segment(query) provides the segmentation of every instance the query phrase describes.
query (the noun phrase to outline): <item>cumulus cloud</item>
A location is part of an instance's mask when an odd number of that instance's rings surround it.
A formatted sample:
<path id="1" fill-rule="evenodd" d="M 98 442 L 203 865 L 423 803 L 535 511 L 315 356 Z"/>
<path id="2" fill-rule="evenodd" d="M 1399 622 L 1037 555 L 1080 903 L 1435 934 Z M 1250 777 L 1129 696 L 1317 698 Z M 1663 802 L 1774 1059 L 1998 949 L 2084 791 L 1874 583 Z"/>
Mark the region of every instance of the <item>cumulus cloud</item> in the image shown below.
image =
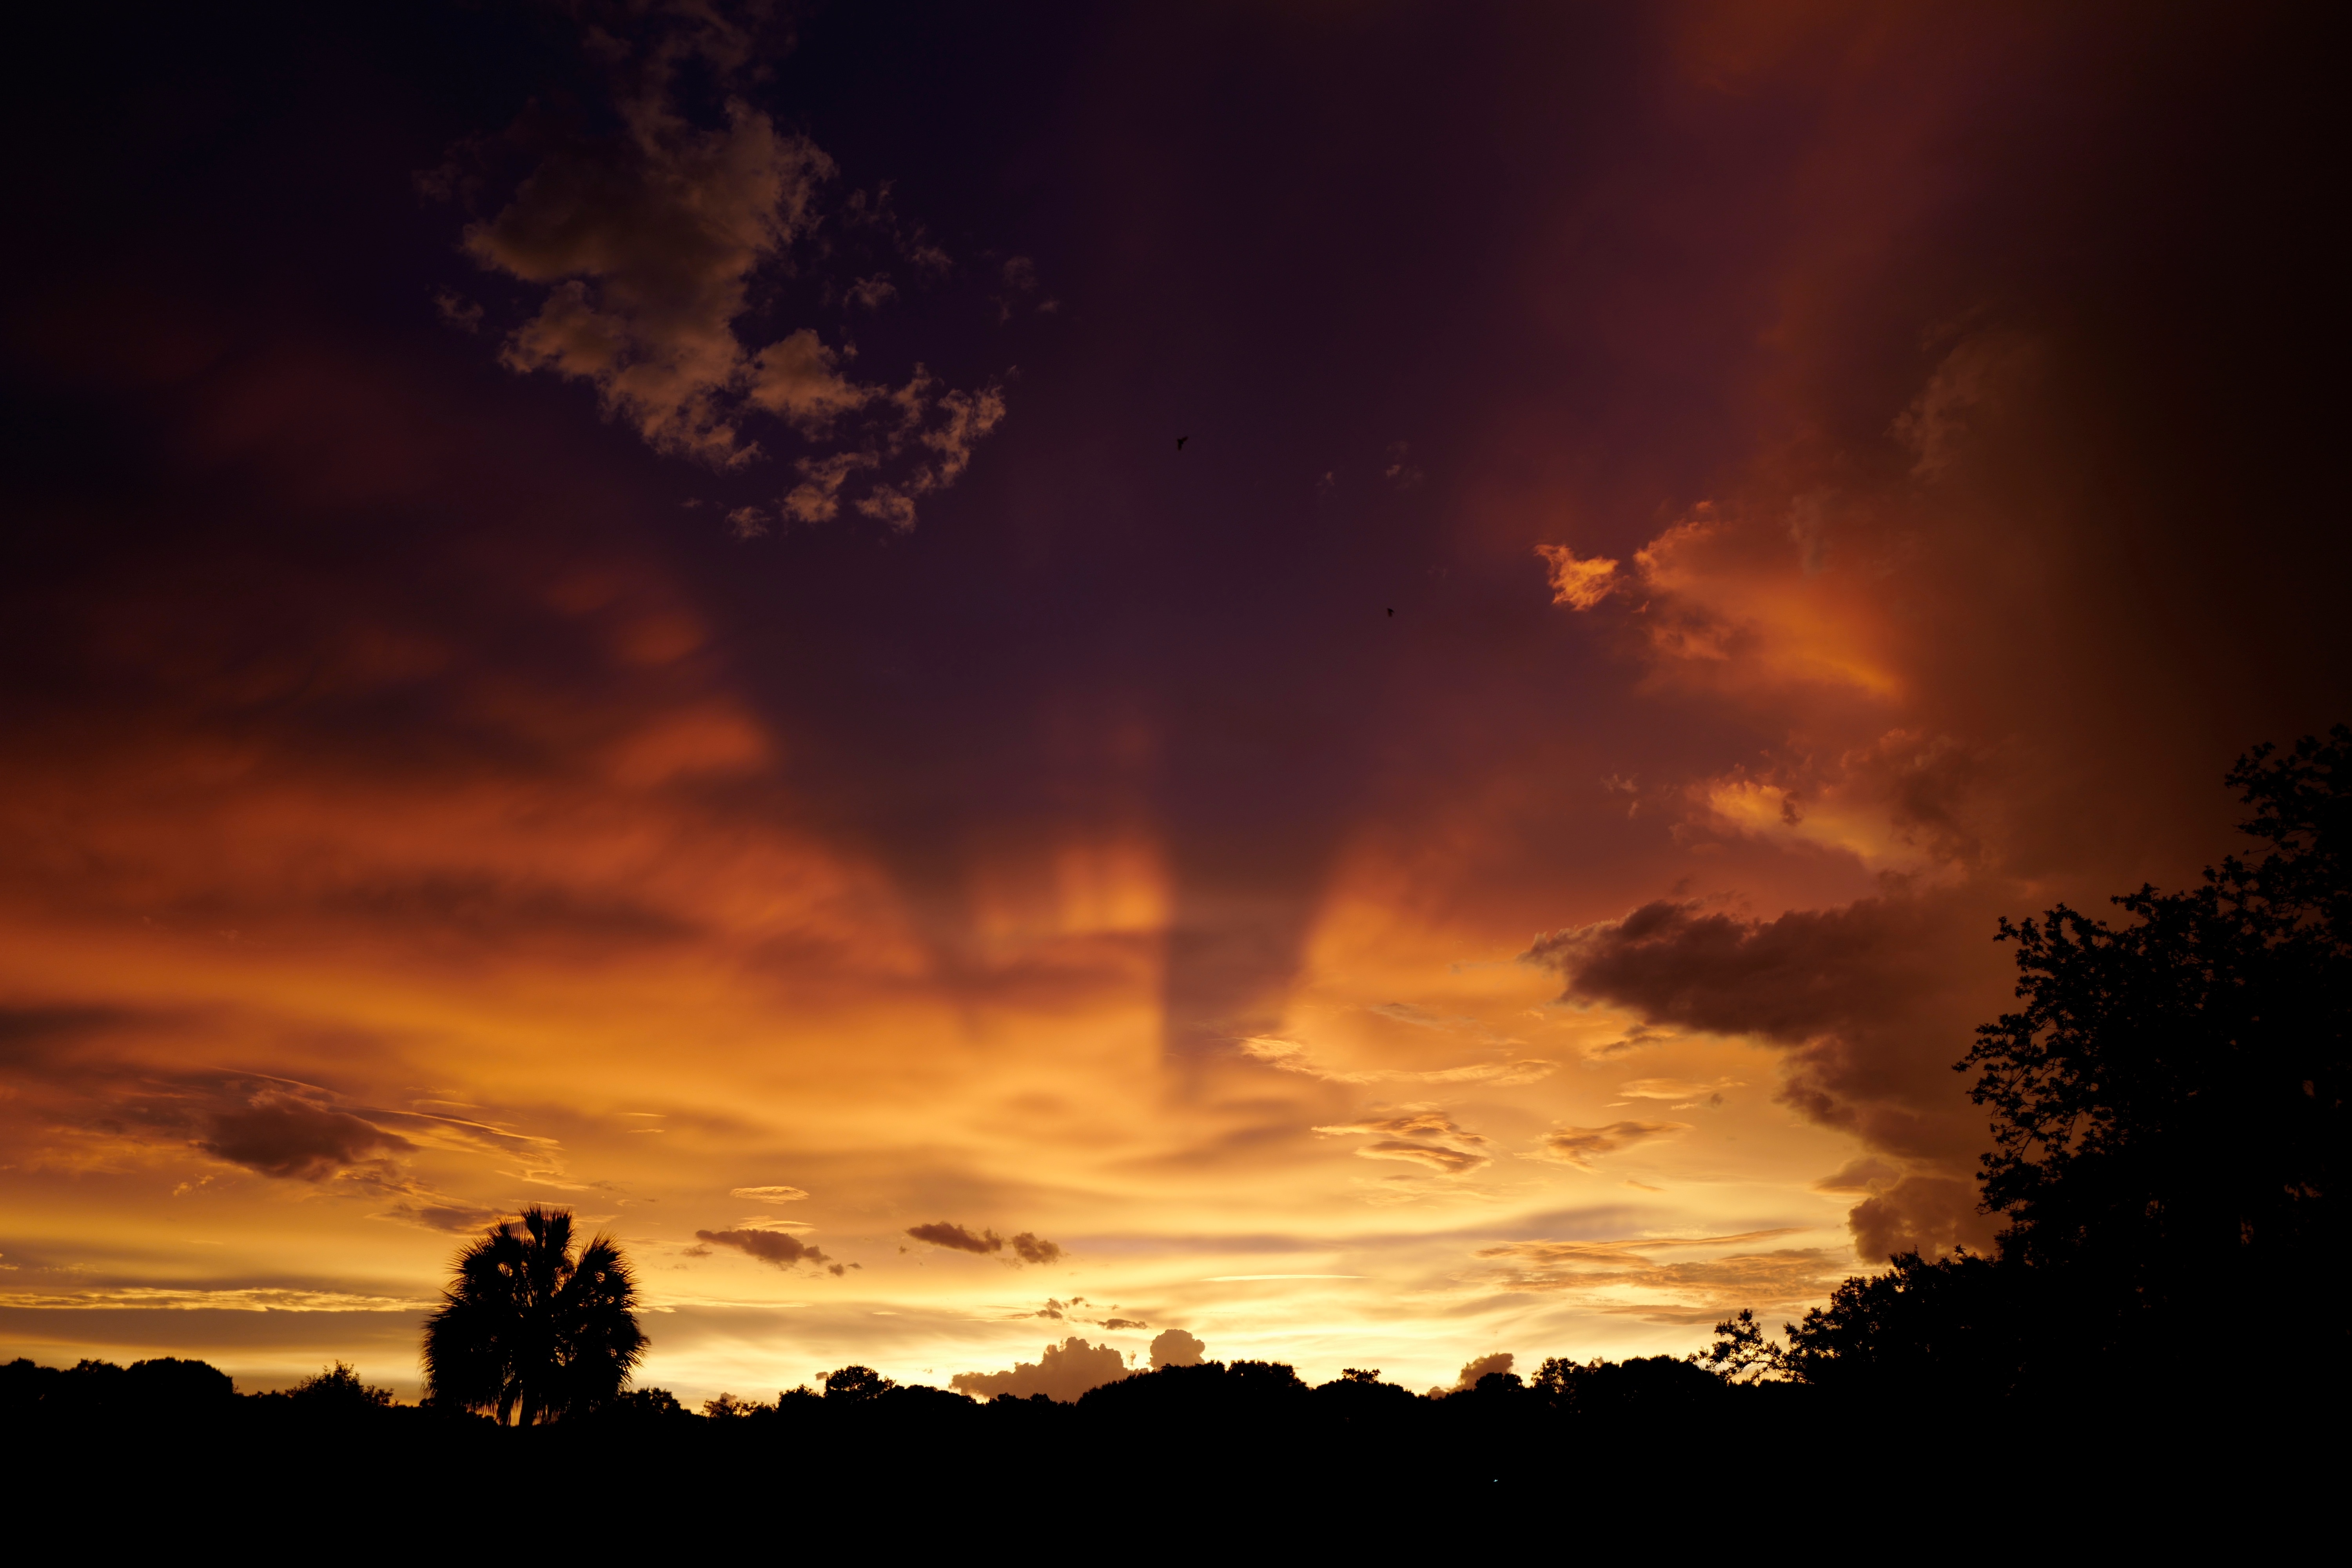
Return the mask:
<path id="1" fill-rule="evenodd" d="M 1593 1157 L 1689 1130 L 1689 1124 L 1671 1121 L 1648 1121 L 1626 1120 L 1594 1128 L 1559 1126 L 1545 1135 L 1540 1147 L 1540 1157 L 1590 1170 Z"/>
<path id="2" fill-rule="evenodd" d="M 1492 1163 L 1490 1140 L 1459 1126 L 1447 1112 L 1424 1109 L 1392 1116 L 1313 1128 L 1318 1134 L 1339 1136 L 1372 1136 L 1376 1141 L 1355 1150 L 1360 1157 L 1415 1163 L 1444 1173 L 1456 1174 L 1476 1170 Z"/>
<path id="3" fill-rule="evenodd" d="M 1019 1363 L 1004 1373 L 960 1373 L 950 1379 L 950 1388 L 985 1400 L 1003 1394 L 1024 1399 L 1040 1394 L 1059 1402 L 1073 1403 L 1090 1389 L 1128 1375 L 1123 1354 L 1108 1344 L 1092 1345 L 1082 1338 L 1071 1337 L 1058 1345 L 1046 1345 L 1038 1363 Z"/>
<path id="4" fill-rule="evenodd" d="M 995 428 L 1004 416 L 1005 404 L 1000 388 L 992 384 L 976 393 L 951 391 L 931 398 L 932 382 L 919 365 L 913 380 L 895 397 L 905 416 L 886 444 L 887 455 L 913 454 L 914 459 L 897 479 L 874 484 L 868 495 L 856 504 L 858 512 L 902 531 L 912 527 L 916 517 L 915 500 L 951 485 L 963 472 L 978 442 Z"/>
<path id="5" fill-rule="evenodd" d="M 841 489 L 846 480 L 858 471 L 878 466 L 881 458 L 875 452 L 862 450 L 797 459 L 795 467 L 803 480 L 787 493 L 780 504 L 782 514 L 791 521 L 805 523 L 826 521 L 839 515 Z"/>
<path id="6" fill-rule="evenodd" d="M 414 1150 L 414 1144 L 359 1117 L 287 1092 L 268 1090 L 255 1096 L 244 1108 L 215 1112 L 211 1133 L 201 1144 L 209 1153 L 268 1175 L 318 1182 L 373 1157 Z"/>
<path id="7" fill-rule="evenodd" d="M 822 422 L 876 395 L 841 381 L 813 334 L 797 333 L 751 354 L 736 333 L 752 273 L 806 225 L 818 184 L 835 172 L 831 159 L 804 138 L 780 134 L 767 116 L 737 100 L 728 105 L 724 128 L 696 128 L 651 95 L 623 104 L 623 127 L 608 137 L 581 138 L 552 148 L 496 218 L 468 227 L 465 246 L 480 263 L 526 282 L 551 286 L 537 313 L 508 337 L 502 357 L 515 370 L 546 370 L 593 384 L 608 415 L 625 420 L 654 447 L 732 468 L 757 454 L 738 428 L 736 411 L 745 400 L 803 425 Z"/>
<path id="8" fill-rule="evenodd" d="M 1488 1375 L 1511 1373 L 1515 1363 L 1515 1353 L 1507 1352 L 1498 1352 L 1473 1360 L 1463 1366 L 1454 1385 L 1456 1390 L 1474 1389 L 1481 1378 Z"/>
<path id="9" fill-rule="evenodd" d="M 1187 1331 L 1169 1328 L 1156 1336 L 1150 1348 L 1150 1365 L 1155 1369 L 1165 1366 L 1189 1366 L 1201 1364 L 1206 1357 L 1205 1343 Z"/>
<path id="10" fill-rule="evenodd" d="M 530 142 L 538 162 L 498 213 L 466 228 L 464 247 L 480 266 L 541 290 L 532 314 L 503 339 L 501 361 L 516 372 L 543 372 L 593 386 L 606 416 L 628 426 L 656 450 L 732 471 L 765 456 L 756 427 L 762 421 L 805 442 L 844 449 L 802 458 L 799 481 L 776 504 L 782 521 L 814 523 L 839 515 L 843 482 L 861 470 L 886 468 L 855 509 L 900 530 L 913 525 L 917 501 L 954 483 L 1006 410 L 1000 386 L 947 391 L 919 363 L 898 388 L 852 376 L 853 347 L 802 324 L 770 339 L 747 334 L 755 287 L 795 274 L 793 256 L 824 220 L 821 194 L 839 170 L 807 137 L 782 132 L 767 113 L 730 96 L 715 123 L 698 123 L 680 110 L 669 84 L 677 59 L 698 54 L 723 89 L 734 84 L 750 53 L 732 28 L 678 16 L 633 60 L 626 43 L 606 37 L 625 83 L 614 90 L 611 131 L 555 133 L 537 121 L 518 137 Z M 862 192 L 835 209 L 844 233 L 879 228 L 924 271 L 939 271 L 946 257 Z M 897 290 L 878 273 L 823 292 L 876 309 Z M 766 513 L 740 506 L 727 515 L 739 539 L 767 532 Z"/>
<path id="11" fill-rule="evenodd" d="M 1848 1216 L 1857 1254 L 1873 1263 L 1912 1249 L 1931 1257 L 1964 1245 L 1982 1248 L 1986 1243 L 1987 1221 L 1978 1211 L 1979 1194 L 1974 1182 L 1932 1173 L 1912 1173 L 1896 1178 L 1857 1205 Z"/>
<path id="12" fill-rule="evenodd" d="M 729 1247 L 786 1270 L 802 1262 L 821 1266 L 832 1264 L 832 1260 L 818 1247 L 806 1244 L 791 1233 L 763 1228 L 738 1228 L 717 1231 L 696 1230 L 696 1239 L 705 1244 Z M 835 1276 L 842 1271 L 838 1265 L 831 1266 Z"/>
<path id="13" fill-rule="evenodd" d="M 1553 603 L 1579 611 L 1594 609 L 1618 586 L 1617 561 L 1596 557 L 1580 559 L 1566 545 L 1538 544 L 1535 552 L 1548 563 L 1548 578 L 1553 592 Z"/>

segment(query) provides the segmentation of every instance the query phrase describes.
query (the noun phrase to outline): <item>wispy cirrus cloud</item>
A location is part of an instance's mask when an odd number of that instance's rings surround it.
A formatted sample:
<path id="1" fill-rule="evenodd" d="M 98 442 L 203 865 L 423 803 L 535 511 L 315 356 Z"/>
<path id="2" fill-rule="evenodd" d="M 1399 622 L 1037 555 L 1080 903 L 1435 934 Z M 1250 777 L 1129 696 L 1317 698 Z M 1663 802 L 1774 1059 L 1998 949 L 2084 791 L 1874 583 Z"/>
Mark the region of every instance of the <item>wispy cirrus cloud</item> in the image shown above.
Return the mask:
<path id="1" fill-rule="evenodd" d="M 1671 1136 L 1690 1130 L 1690 1123 L 1622 1120 L 1598 1127 L 1558 1126 L 1544 1135 L 1536 1157 L 1590 1170 L 1595 1158 L 1639 1144 Z"/>
<path id="2" fill-rule="evenodd" d="M 1460 1126 L 1448 1112 L 1423 1109 L 1391 1116 L 1317 1127 L 1312 1131 L 1326 1136 L 1369 1136 L 1374 1141 L 1356 1148 L 1359 1157 L 1419 1164 L 1449 1175 L 1465 1174 L 1493 1163 L 1492 1142 L 1484 1136 Z"/>
<path id="3" fill-rule="evenodd" d="M 1578 1300 L 1591 1310 L 1664 1323 L 1696 1325 L 1712 1322 L 1744 1306 L 1770 1310 L 1814 1299 L 1849 1267 L 1843 1248 L 1790 1247 L 1756 1251 L 1757 1245 L 1803 1233 L 1797 1227 L 1779 1227 L 1720 1235 L 1688 1237 L 1649 1237 L 1589 1241 L 1526 1241 L 1483 1248 L 1474 1256 L 1500 1266 L 1490 1282 L 1507 1292 L 1552 1294 Z M 1716 1251 L 1715 1257 L 1675 1260 L 1658 1255 L 1690 1250 Z"/>
<path id="4" fill-rule="evenodd" d="M 436 1305 L 430 1300 L 362 1294 L 328 1290 L 258 1287 L 193 1288 L 123 1286 L 74 1290 L 0 1290 L 0 1307 L 50 1310 L 226 1310 L 247 1312 L 418 1312 Z"/>
<path id="5" fill-rule="evenodd" d="M 1358 1084 L 1401 1082 L 1508 1086 L 1536 1082 L 1559 1070 L 1557 1062 L 1528 1058 L 1434 1069 L 1342 1068 L 1319 1060 L 1306 1043 L 1271 1036 L 1256 1036 L 1238 1041 L 1239 1048 L 1249 1058 L 1281 1070 L 1335 1083 Z"/>

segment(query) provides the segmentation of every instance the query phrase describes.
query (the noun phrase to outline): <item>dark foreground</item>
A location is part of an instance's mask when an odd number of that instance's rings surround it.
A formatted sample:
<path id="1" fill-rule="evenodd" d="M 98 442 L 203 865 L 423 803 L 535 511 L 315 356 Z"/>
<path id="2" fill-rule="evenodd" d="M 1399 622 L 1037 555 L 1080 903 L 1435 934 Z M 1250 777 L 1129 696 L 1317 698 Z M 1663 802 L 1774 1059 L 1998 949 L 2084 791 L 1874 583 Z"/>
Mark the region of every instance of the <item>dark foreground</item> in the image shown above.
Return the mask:
<path id="1" fill-rule="evenodd" d="M 290 1541 L 331 1517 L 365 1557 L 464 1520 L 544 1509 L 576 1521 L 604 1512 L 613 1531 L 754 1542 L 898 1543 L 976 1535 L 1046 1550 L 1055 1542 L 1149 1555 L 1155 1545 L 1294 1542 L 1366 1551 L 1435 1542 L 1544 1542 L 1565 1552 L 1601 1539 L 1731 1539 L 1803 1549 L 1860 1531 L 1913 1532 L 1923 1548 L 1993 1524 L 2076 1542 L 2227 1535 L 2242 1546 L 2321 1527 L 2338 1486 L 2340 1407 L 2279 1390 L 2171 1391 L 2128 1410 L 1915 1398 L 1776 1382 L 1740 1384 L 1664 1357 L 1622 1363 L 1549 1364 L 1531 1384 L 1505 1374 L 1444 1396 L 1423 1396 L 1362 1373 L 1310 1389 L 1278 1363 L 1164 1368 L 1098 1388 L 1071 1405 L 894 1386 L 858 1368 L 737 1415 L 696 1415 L 656 1389 L 547 1426 L 501 1427 L 485 1416 L 384 1402 L 344 1373 L 290 1394 L 239 1395 L 204 1363 L 0 1368 L 0 1410 L 20 1496 L 79 1512 L 127 1537 L 183 1534 L 192 1520 L 266 1517 Z"/>

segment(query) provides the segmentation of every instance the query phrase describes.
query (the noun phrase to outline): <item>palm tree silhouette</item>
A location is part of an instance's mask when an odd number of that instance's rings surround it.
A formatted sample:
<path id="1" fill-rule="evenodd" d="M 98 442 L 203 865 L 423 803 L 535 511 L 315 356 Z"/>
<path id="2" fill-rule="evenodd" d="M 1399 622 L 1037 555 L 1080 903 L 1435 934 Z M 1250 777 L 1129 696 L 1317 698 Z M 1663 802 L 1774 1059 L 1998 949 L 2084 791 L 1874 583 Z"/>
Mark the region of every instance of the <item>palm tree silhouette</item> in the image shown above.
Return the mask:
<path id="1" fill-rule="evenodd" d="M 532 1207 L 523 1212 L 521 1235 L 503 1223 L 459 1253 L 452 1280 L 426 1327 L 423 1352 L 428 1390 L 436 1400 L 475 1410 L 494 1409 L 500 1425 L 543 1423 L 594 1408 L 614 1399 L 644 1356 L 647 1342 L 634 1316 L 635 1286 L 629 1266 L 609 1236 L 598 1235 L 572 1257 L 570 1211 Z"/>

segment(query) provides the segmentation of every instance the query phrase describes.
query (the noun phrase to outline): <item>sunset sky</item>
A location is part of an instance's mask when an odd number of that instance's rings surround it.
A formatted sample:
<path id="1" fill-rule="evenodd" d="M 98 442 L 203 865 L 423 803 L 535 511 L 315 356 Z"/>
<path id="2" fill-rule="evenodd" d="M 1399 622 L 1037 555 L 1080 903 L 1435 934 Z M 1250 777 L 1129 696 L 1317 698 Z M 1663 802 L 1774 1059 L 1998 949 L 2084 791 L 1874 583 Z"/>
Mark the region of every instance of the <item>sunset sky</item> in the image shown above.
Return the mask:
<path id="1" fill-rule="evenodd" d="M 562 1205 L 622 1240 L 650 1306 L 648 1384 L 763 1397 L 852 1361 L 907 1381 L 1006 1371 L 1074 1334 L 1142 1363 L 1165 1329 L 1323 1381 L 1351 1365 L 1427 1388 L 1476 1358 L 1684 1353 L 1741 1306 L 1776 1324 L 1894 1251 L 1987 1242 L 1971 1180 L 1985 1126 L 1952 1065 L 2010 997 L 1996 919 L 2184 880 L 2240 844 L 2221 776 L 2238 753 L 2352 715 L 2341 483 L 2345 293 L 2319 9 L 2267 5 L 1742 4 L 546 5 L 482 2 L 59 23 L 22 67 L 0 335 L 10 438 L 0 530 L 0 1358 L 199 1356 L 264 1389 L 341 1360 L 415 1398 L 418 1327 L 466 1236 L 530 1203 Z"/>

